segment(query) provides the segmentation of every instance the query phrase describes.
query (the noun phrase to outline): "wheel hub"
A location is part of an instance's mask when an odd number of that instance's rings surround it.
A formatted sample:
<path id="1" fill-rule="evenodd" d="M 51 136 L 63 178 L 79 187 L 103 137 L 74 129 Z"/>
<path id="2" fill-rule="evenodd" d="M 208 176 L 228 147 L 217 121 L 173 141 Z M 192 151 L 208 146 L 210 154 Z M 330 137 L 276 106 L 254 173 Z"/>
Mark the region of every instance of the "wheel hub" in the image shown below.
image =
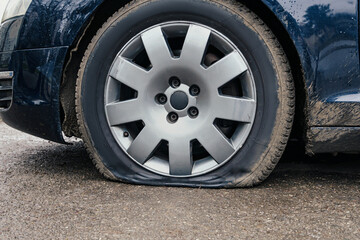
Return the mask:
<path id="1" fill-rule="evenodd" d="M 178 116 L 180 118 L 187 117 L 189 108 L 194 107 L 198 104 L 197 97 L 193 96 L 189 93 L 190 91 L 190 87 L 186 84 L 180 84 L 179 86 L 175 88 L 171 86 L 170 85 L 164 94 L 169 100 L 168 102 L 164 104 L 164 107 L 167 113 L 170 113 L 175 112 Z"/>
<path id="2" fill-rule="evenodd" d="M 178 92 L 173 93 L 170 99 L 171 106 L 175 109 L 178 110 L 183 110 L 188 106 L 189 100 L 187 94 L 181 91 L 176 91 Z"/>

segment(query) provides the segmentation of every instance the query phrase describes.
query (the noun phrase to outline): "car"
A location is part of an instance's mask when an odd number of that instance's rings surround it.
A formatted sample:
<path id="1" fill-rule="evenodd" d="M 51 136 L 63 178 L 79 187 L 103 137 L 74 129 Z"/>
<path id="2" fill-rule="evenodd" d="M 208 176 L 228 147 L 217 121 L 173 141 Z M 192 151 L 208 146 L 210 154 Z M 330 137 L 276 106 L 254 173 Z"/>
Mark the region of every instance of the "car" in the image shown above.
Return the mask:
<path id="1" fill-rule="evenodd" d="M 66 144 L 64 136 L 81 138 L 97 169 L 108 179 L 135 184 L 218 188 L 250 187 L 259 184 L 269 176 L 281 157 L 290 139 L 308 154 L 360 152 L 359 14 L 358 1 L 316 0 L 262 0 L 252 1 L 238 0 L 123 0 L 119 1 L 101 0 L 8 0 L 0 30 L 0 108 L 3 121 L 18 130 L 55 142 Z"/>

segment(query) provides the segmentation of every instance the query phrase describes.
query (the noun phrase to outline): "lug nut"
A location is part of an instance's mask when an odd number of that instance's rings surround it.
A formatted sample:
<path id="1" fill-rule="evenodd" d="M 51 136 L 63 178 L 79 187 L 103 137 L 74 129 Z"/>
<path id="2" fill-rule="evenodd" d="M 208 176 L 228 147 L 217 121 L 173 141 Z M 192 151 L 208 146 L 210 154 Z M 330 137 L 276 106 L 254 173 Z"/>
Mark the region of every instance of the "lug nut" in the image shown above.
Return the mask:
<path id="1" fill-rule="evenodd" d="M 181 84 L 181 82 L 179 78 L 175 77 L 171 77 L 169 82 L 171 87 L 176 88 L 178 88 Z"/>
<path id="2" fill-rule="evenodd" d="M 129 132 L 125 131 L 123 134 L 124 137 L 126 138 L 130 136 Z"/>
<path id="3" fill-rule="evenodd" d="M 169 121 L 173 123 L 177 122 L 178 118 L 179 118 L 177 114 L 173 112 L 169 114 L 168 117 Z"/>
<path id="4" fill-rule="evenodd" d="M 192 85 L 194 86 L 191 86 L 190 90 L 190 94 L 193 96 L 198 96 L 200 93 L 200 88 L 196 85 Z"/>
<path id="5" fill-rule="evenodd" d="M 195 107 L 191 107 L 188 111 L 189 116 L 192 118 L 196 118 L 198 116 L 199 112 L 199 110 Z"/>
<path id="6" fill-rule="evenodd" d="M 167 101 L 167 99 L 166 95 L 162 94 L 158 94 L 156 97 L 156 101 L 160 104 L 164 105 Z"/>

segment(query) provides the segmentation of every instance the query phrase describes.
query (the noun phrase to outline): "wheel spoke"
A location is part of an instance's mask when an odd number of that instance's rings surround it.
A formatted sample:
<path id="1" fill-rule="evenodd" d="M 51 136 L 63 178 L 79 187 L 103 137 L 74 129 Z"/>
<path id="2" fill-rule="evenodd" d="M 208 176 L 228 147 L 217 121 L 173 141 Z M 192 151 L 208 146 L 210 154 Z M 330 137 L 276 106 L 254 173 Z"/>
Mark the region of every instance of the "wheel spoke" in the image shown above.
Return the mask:
<path id="1" fill-rule="evenodd" d="M 113 126 L 119 125 L 121 124 L 128 123 L 140 120 L 142 120 L 142 114 L 140 110 L 139 112 L 139 107 L 141 106 L 140 102 L 137 98 L 133 100 L 125 101 L 107 104 L 106 109 L 109 121 L 112 127 Z"/>
<path id="2" fill-rule="evenodd" d="M 254 112 L 254 110 L 256 107 L 256 103 L 255 101 L 251 99 L 241 98 L 227 97 L 223 96 L 216 96 L 217 100 L 216 99 L 216 104 L 214 106 L 214 113 L 216 118 L 235 121 L 239 122 L 250 123 L 252 120 Z"/>
<path id="3" fill-rule="evenodd" d="M 237 77 L 246 71 L 247 71 L 247 67 L 244 61 L 241 56 L 238 52 L 234 51 L 209 67 L 206 71 L 207 73 L 207 77 L 210 83 L 217 88 L 221 87 L 222 86 L 230 81 L 236 77 Z"/>
<path id="4" fill-rule="evenodd" d="M 191 65 L 197 65 L 201 64 L 203 58 L 205 53 L 211 32 L 211 31 L 203 27 L 202 27 L 195 25 L 190 25 L 184 44 L 181 55 L 181 60 Z"/>
<path id="5" fill-rule="evenodd" d="M 149 73 L 145 70 L 133 63 L 128 60 L 121 57 L 118 57 L 115 62 L 110 73 L 110 76 L 122 83 L 138 91 L 140 91 L 144 89 L 145 84 L 148 77 Z"/>
<path id="6" fill-rule="evenodd" d="M 180 141 L 175 143 L 170 141 L 169 146 L 169 158 L 170 170 L 170 174 L 175 175 L 191 175 L 193 167 L 192 152 L 191 148 L 190 143 L 189 141 Z"/>
<path id="7" fill-rule="evenodd" d="M 232 145 L 229 141 L 214 125 L 211 125 L 202 131 L 202 135 L 197 139 L 214 159 L 216 162 L 220 164 L 229 158 L 235 151 L 234 147 Z"/>
<path id="8" fill-rule="evenodd" d="M 150 30 L 143 34 L 142 35 L 142 40 L 147 53 L 150 60 L 154 68 L 155 67 L 161 67 L 162 65 L 166 66 L 171 59 L 172 58 L 170 52 L 169 47 L 166 41 L 165 40 L 161 27 L 157 27 L 155 28 Z"/>
<path id="9" fill-rule="evenodd" d="M 138 135 L 132 143 L 128 150 L 127 151 L 133 158 L 141 164 L 144 164 L 151 156 L 159 144 L 161 140 L 152 130 L 151 127 L 145 127 Z"/>

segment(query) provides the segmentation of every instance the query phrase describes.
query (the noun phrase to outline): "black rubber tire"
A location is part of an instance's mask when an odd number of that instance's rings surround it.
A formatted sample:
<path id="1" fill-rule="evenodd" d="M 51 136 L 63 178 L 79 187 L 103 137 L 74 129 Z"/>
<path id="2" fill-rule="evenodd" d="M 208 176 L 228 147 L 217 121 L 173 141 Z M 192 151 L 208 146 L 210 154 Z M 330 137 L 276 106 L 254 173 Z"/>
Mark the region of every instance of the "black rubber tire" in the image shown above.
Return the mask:
<path id="1" fill-rule="evenodd" d="M 262 20 L 243 5 L 234 1 L 212 0 L 136 0 L 123 7 L 108 20 L 93 38 L 84 56 L 78 75 L 76 93 L 76 107 L 79 127 L 86 147 L 97 168 L 109 179 L 139 184 L 202 187 L 248 187 L 258 184 L 267 178 L 278 162 L 284 150 L 288 140 L 293 122 L 295 103 L 295 94 L 293 80 L 287 58 L 281 46 L 274 35 Z M 111 133 L 106 120 L 103 97 L 106 78 L 111 65 L 117 54 L 128 41 L 139 32 L 161 22 L 176 20 L 186 20 L 205 24 L 219 31 L 235 43 L 245 56 L 253 72 L 257 91 L 257 111 L 253 128 L 244 146 L 232 159 L 218 169 L 203 175 L 185 178 L 175 178 L 159 175 L 151 172 L 134 163 L 120 148 Z"/>

